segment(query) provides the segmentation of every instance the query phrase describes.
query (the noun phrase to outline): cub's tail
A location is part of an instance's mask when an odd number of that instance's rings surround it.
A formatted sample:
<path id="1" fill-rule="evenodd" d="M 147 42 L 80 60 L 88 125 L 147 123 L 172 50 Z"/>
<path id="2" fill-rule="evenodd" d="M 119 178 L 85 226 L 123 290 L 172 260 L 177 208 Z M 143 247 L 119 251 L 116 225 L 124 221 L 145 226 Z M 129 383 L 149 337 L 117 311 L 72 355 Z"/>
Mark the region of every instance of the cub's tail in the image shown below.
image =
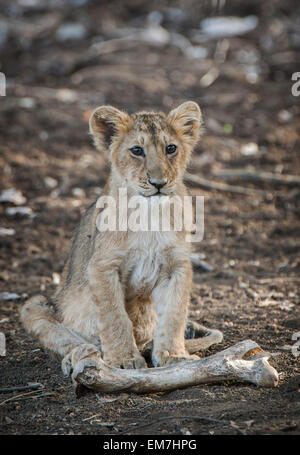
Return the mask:
<path id="1" fill-rule="evenodd" d="M 87 343 L 87 340 L 82 337 L 76 332 L 64 326 L 56 320 L 46 298 L 41 295 L 37 295 L 27 300 L 20 311 L 20 319 L 26 331 L 35 337 L 40 341 L 44 348 L 48 349 L 62 357 L 69 353 L 72 349 L 80 345 Z"/>
<path id="2" fill-rule="evenodd" d="M 193 321 L 188 320 L 185 332 L 185 346 L 187 350 L 190 354 L 196 353 L 198 351 L 204 350 L 215 344 L 221 343 L 223 339 L 223 334 L 218 330 L 214 329 L 210 329 Z"/>

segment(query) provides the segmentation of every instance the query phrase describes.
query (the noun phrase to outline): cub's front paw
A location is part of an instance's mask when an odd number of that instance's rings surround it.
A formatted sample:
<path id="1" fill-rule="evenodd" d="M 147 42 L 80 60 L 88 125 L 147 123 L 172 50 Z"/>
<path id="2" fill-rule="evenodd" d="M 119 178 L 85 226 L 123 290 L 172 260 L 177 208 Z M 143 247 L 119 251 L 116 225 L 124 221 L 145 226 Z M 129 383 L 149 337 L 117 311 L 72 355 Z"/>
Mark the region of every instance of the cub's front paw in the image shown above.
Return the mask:
<path id="1" fill-rule="evenodd" d="M 77 363 L 84 359 L 94 357 L 96 360 L 100 354 L 100 353 L 96 346 L 89 344 L 83 344 L 74 348 L 62 359 L 61 366 L 64 375 L 68 376 L 72 374 L 74 368 Z"/>
<path id="2" fill-rule="evenodd" d="M 171 365 L 177 363 L 184 361 L 191 360 L 197 360 L 200 358 L 196 355 L 191 355 L 187 353 L 181 354 L 170 354 L 170 352 L 166 350 L 163 351 L 155 353 L 152 354 L 152 362 L 154 366 L 155 367 L 159 367 Z"/>
<path id="3" fill-rule="evenodd" d="M 104 358 L 104 362 L 111 366 L 116 368 L 129 369 L 134 369 L 147 368 L 147 365 L 145 359 L 140 355 L 135 355 L 134 357 L 128 358 L 125 357 L 121 359 L 119 358 Z"/>
<path id="4" fill-rule="evenodd" d="M 165 365 L 169 365 L 185 361 L 197 360 L 200 358 L 196 355 L 192 355 L 187 354 L 183 355 L 177 355 L 179 356 L 174 355 L 170 355 Z"/>

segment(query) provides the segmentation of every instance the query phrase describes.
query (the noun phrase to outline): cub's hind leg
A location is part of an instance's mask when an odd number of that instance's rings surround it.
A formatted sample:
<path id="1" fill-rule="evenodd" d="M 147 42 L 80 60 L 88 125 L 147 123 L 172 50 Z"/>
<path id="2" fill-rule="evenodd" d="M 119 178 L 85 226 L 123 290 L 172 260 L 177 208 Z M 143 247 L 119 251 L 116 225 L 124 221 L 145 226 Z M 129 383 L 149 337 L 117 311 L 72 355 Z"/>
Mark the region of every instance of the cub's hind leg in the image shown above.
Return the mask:
<path id="1" fill-rule="evenodd" d="M 72 352 L 76 348 L 81 347 L 82 356 L 90 355 L 93 353 L 101 352 L 99 346 L 89 343 L 89 340 L 82 336 L 74 330 L 64 326 L 55 319 L 45 297 L 40 295 L 37 295 L 28 300 L 21 309 L 20 314 L 21 320 L 26 331 L 38 338 L 43 347 L 58 355 L 63 358 L 62 367 L 64 374 L 69 374 L 73 365 L 71 365 L 72 361 Z"/>

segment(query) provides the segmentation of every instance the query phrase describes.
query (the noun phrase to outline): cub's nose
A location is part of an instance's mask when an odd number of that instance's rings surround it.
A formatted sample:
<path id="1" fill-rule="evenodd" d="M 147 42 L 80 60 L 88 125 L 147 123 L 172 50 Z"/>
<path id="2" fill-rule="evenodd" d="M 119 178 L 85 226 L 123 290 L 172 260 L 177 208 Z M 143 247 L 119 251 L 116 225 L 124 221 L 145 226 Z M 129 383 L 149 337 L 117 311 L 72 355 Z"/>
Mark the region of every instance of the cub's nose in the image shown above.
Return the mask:
<path id="1" fill-rule="evenodd" d="M 167 180 L 158 181 L 154 181 L 149 178 L 149 180 L 148 180 L 150 184 L 157 188 L 158 190 L 162 188 L 162 187 L 166 185 L 167 181 Z"/>

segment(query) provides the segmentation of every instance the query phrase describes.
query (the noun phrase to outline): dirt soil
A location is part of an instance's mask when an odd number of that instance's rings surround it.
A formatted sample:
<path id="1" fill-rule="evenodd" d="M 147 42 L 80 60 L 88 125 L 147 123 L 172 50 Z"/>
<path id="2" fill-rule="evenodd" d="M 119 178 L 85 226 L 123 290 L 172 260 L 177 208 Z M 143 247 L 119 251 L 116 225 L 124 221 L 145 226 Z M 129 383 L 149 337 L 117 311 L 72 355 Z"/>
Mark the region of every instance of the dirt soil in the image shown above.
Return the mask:
<path id="1" fill-rule="evenodd" d="M 0 387 L 23 386 L 33 381 L 43 384 L 43 391 L 0 393 L 0 434 L 7 434 L 205 434 L 238 434 L 240 429 L 247 434 L 300 434 L 300 380 L 297 347 L 291 352 L 300 330 L 299 297 L 300 266 L 299 187 L 264 182 L 251 182 L 236 178 L 225 182 L 216 172 L 227 169 L 244 169 L 281 175 L 299 175 L 300 98 L 292 95 L 292 73 L 299 71 L 300 25 L 300 6 L 298 1 L 286 0 L 217 2 L 181 1 L 92 1 L 50 2 L 38 0 L 34 2 L 2 2 L 0 17 L 0 69 L 7 77 L 7 95 L 0 98 L 0 193 L 10 187 L 21 191 L 26 200 L 20 204 L 31 209 L 33 213 L 9 215 L 7 210 L 16 206 L 8 202 L 0 203 L 1 228 L 14 229 L 10 234 L 1 233 L 0 292 L 16 293 L 21 298 L 5 300 L 1 293 L 0 330 L 6 337 L 6 357 L 0 357 Z M 72 233 L 86 207 L 96 198 L 108 174 L 107 158 L 95 151 L 88 133 L 88 120 L 91 109 L 106 102 L 132 112 L 141 109 L 167 110 L 188 99 L 198 102 L 202 108 L 206 127 L 205 135 L 194 154 L 188 170 L 211 181 L 242 186 L 250 190 L 248 194 L 191 187 L 192 193 L 205 195 L 205 237 L 194 249 L 204 255 L 212 270 L 194 269 L 194 287 L 189 317 L 224 332 L 224 342 L 204 354 L 209 355 L 244 339 L 254 339 L 264 349 L 278 354 L 269 361 L 280 373 L 279 387 L 263 390 L 253 385 L 227 383 L 143 396 L 125 393 L 113 395 L 88 393 L 77 399 L 70 379 L 62 375 L 60 364 L 25 333 L 19 322 L 18 310 L 27 297 L 41 292 L 50 297 L 55 289 L 68 251 Z M 199 34 L 200 20 L 217 15 L 256 16 L 259 22 L 254 30 L 238 36 L 203 39 Z M 144 31 L 153 26 L 151 38 L 142 40 L 136 29 Z M 217 422 L 198 421 L 196 416 L 214 418 Z M 119 39 L 133 32 L 135 39 Z M 189 38 L 190 52 L 183 38 Z M 67 28 L 68 23 L 80 25 Z"/>

